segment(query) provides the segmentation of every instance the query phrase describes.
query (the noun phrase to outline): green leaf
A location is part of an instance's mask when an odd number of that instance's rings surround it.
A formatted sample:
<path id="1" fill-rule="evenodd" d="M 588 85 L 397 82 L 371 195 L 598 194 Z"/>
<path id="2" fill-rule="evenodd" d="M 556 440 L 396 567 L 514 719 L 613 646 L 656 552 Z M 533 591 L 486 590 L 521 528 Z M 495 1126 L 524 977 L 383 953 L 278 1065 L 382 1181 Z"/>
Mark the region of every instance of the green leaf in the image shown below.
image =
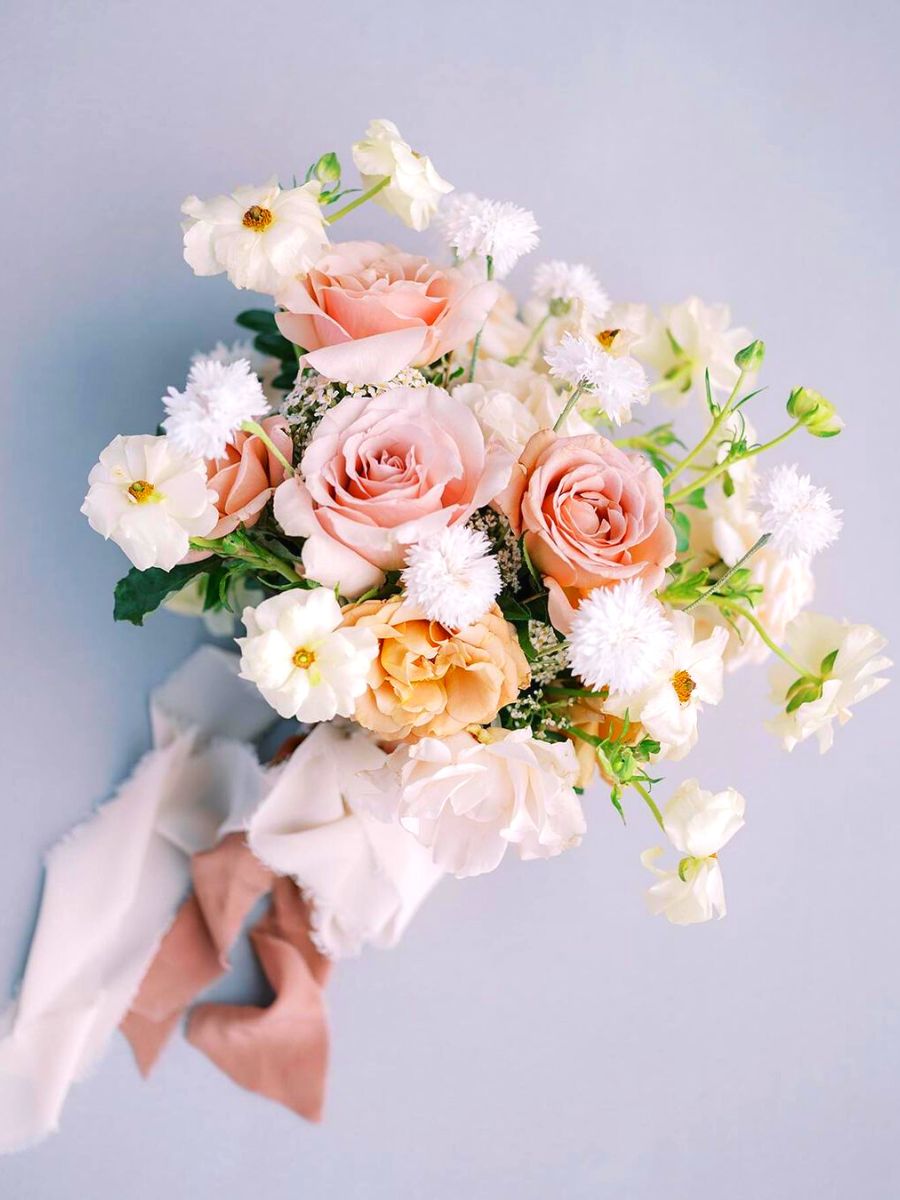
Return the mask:
<path id="1" fill-rule="evenodd" d="M 128 621 L 140 627 L 145 616 L 154 611 L 171 595 L 181 590 L 192 578 L 209 570 L 209 562 L 205 561 L 178 565 L 170 571 L 153 568 L 142 572 L 133 567 L 116 585 L 114 595 L 114 619 L 118 621 Z"/>
<path id="2" fill-rule="evenodd" d="M 820 673 L 824 676 L 830 675 L 839 652 L 839 648 L 836 648 L 826 655 L 822 660 L 820 667 Z"/>
<path id="3" fill-rule="evenodd" d="M 722 477 L 722 486 L 723 492 L 726 498 L 732 497 L 735 493 L 735 485 L 732 477 L 729 472 L 725 472 Z"/>
<path id="4" fill-rule="evenodd" d="M 293 344 L 286 339 L 277 330 L 273 332 L 268 331 L 258 333 L 254 339 L 254 346 L 259 352 L 289 363 L 296 363 L 296 355 Z"/>
<path id="5" fill-rule="evenodd" d="M 677 552 L 682 553 L 688 550 L 690 542 L 691 525 L 690 518 L 681 510 L 671 509 L 671 522 L 674 528 L 676 535 L 676 546 Z"/>
<path id="6" fill-rule="evenodd" d="M 240 326 L 258 333 L 278 333 L 274 312 L 260 309 L 253 309 L 242 312 L 236 316 L 235 321 Z"/>
<path id="7" fill-rule="evenodd" d="M 687 505 L 704 511 L 707 507 L 705 499 L 705 490 L 701 487 L 691 493 L 684 499 L 683 503 Z"/>

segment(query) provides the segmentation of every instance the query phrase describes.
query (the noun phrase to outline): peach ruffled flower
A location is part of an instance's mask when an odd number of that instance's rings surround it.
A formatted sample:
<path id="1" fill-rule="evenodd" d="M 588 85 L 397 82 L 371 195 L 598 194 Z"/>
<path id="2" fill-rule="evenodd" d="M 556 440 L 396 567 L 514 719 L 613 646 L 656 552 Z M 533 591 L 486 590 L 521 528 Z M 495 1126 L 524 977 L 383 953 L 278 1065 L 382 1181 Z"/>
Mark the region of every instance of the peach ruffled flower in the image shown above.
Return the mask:
<path id="1" fill-rule="evenodd" d="M 524 534 L 525 548 L 548 588 L 550 619 L 559 631 L 568 633 L 577 603 L 593 589 L 639 576 L 650 591 L 661 585 L 667 567 L 676 558 L 676 535 L 666 516 L 662 479 L 645 457 L 626 453 L 600 434 L 564 438 L 544 429 L 528 440 L 508 485 L 497 501 L 517 535 Z"/>
<path id="2" fill-rule="evenodd" d="M 239 431 L 235 436 L 233 445 L 227 445 L 225 455 L 207 462 L 208 485 L 215 493 L 219 519 L 209 538 L 221 538 L 241 525 L 248 527 L 255 525 L 274 490 L 285 478 L 285 470 L 257 435 Z M 292 441 L 286 421 L 277 415 L 260 422 L 262 427 L 289 463 L 292 458 Z"/>
<path id="3" fill-rule="evenodd" d="M 387 740 L 449 736 L 470 726 L 487 724 L 529 684 L 530 671 L 512 628 L 495 604 L 478 622 L 455 635 L 436 622 L 430 622 L 399 596 L 386 600 L 367 600 L 344 609 L 344 626 L 369 628 L 379 640 L 379 652 L 370 670 L 367 691 L 357 703 L 354 720 Z"/>
<path id="4" fill-rule="evenodd" d="M 282 335 L 307 351 L 305 361 L 326 378 L 354 384 L 388 381 L 406 367 L 427 365 L 472 340 L 484 323 L 499 293 L 498 285 L 483 279 L 476 282 L 457 268 L 440 268 L 424 258 L 375 242 L 349 242 L 333 245 L 304 277 L 289 284 L 276 298 L 286 311 L 275 314 Z"/>

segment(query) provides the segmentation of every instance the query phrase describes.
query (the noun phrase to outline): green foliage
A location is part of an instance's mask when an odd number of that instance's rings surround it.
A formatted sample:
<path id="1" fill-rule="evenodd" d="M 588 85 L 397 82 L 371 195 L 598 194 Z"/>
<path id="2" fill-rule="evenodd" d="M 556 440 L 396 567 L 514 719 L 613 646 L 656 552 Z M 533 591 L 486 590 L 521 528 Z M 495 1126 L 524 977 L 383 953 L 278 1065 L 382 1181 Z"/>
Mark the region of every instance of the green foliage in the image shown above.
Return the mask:
<path id="1" fill-rule="evenodd" d="M 285 338 L 278 330 L 274 312 L 262 309 L 251 309 L 238 314 L 235 320 L 238 325 L 254 333 L 253 346 L 260 353 L 279 360 L 280 368 L 271 386 L 287 392 L 293 387 L 298 369 L 298 357 L 303 351 Z"/>
<path id="2" fill-rule="evenodd" d="M 749 372 L 758 370 L 762 365 L 765 355 L 765 347 L 763 341 L 756 340 L 739 351 L 735 356 L 735 363 L 742 371 Z"/>
<path id="3" fill-rule="evenodd" d="M 170 596 L 178 592 L 193 578 L 208 571 L 208 564 L 205 560 L 197 563 L 181 564 L 169 571 L 153 568 L 143 571 L 133 568 L 116 584 L 114 594 L 114 620 L 126 621 L 141 627 L 145 616 L 153 612 Z"/>
<path id="4" fill-rule="evenodd" d="M 681 510 L 669 505 L 667 509 L 670 521 L 675 531 L 676 537 L 676 548 L 678 553 L 684 553 L 689 549 L 691 528 L 690 518 Z"/>

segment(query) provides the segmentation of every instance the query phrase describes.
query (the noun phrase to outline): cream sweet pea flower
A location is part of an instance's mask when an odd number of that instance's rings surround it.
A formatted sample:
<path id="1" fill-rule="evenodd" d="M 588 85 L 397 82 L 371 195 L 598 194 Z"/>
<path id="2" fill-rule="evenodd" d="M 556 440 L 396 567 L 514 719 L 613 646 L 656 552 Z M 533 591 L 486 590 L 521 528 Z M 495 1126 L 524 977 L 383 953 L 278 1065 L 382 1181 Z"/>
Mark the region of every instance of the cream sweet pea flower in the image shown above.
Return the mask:
<path id="1" fill-rule="evenodd" d="M 717 794 L 703 790 L 694 778 L 681 784 L 663 811 L 664 829 L 674 847 L 684 855 L 676 870 L 662 870 L 652 865 L 663 852 L 661 846 L 645 851 L 641 857 L 642 863 L 659 877 L 648 891 L 648 901 L 653 914 L 663 914 L 674 924 L 698 923 L 726 915 L 724 889 L 717 854 L 744 824 L 745 799 L 731 787 Z"/>
<path id="2" fill-rule="evenodd" d="M 197 275 L 205 276 L 225 273 L 237 288 L 275 294 L 299 273 L 306 271 L 320 254 L 327 243 L 324 218 L 319 203 L 320 184 L 315 180 L 290 189 L 281 189 L 274 177 L 263 185 L 236 188 L 233 193 L 204 201 L 193 195 L 186 198 L 181 210 L 188 219 L 184 222 L 184 258 Z"/>
<path id="3" fill-rule="evenodd" d="M 452 191 L 454 187 L 439 176 L 429 158 L 415 152 L 403 139 L 396 125 L 389 120 L 377 119 L 370 122 L 364 138 L 352 146 L 353 160 L 362 177 L 364 188 L 369 189 L 385 177 L 390 177 L 390 183 L 373 197 L 374 201 L 399 218 L 409 227 L 417 231 L 425 230 L 437 210 L 442 196 Z"/>
<path id="4" fill-rule="evenodd" d="M 342 611 L 333 592 L 323 587 L 311 590 L 291 589 L 244 610 L 242 617 L 249 636 L 235 640 L 241 649 L 240 676 L 255 683 L 266 700 L 284 718 L 294 717 L 305 722 L 329 721 L 336 716 L 351 717 L 357 700 L 365 690 L 368 671 L 379 647 L 371 631 L 364 628 L 341 628 Z"/>
<path id="5" fill-rule="evenodd" d="M 797 678 L 796 673 L 779 658 L 771 671 L 772 699 L 783 710 L 766 726 L 781 739 L 785 748 L 790 751 L 800 742 L 814 735 L 818 738 L 820 752 L 825 753 L 833 743 L 834 721 L 844 724 L 852 717 L 851 706 L 879 691 L 889 681 L 878 674 L 893 664 L 881 654 L 887 642 L 871 625 L 856 625 L 811 612 L 801 613 L 788 627 L 786 641 L 792 658 L 809 669 L 812 675 L 824 673 L 820 694 L 788 712 L 789 690 Z"/>
<path id="6" fill-rule="evenodd" d="M 191 536 L 201 537 L 211 532 L 218 520 L 215 492 L 208 488 L 205 462 L 178 453 L 166 437 L 145 435 L 127 436 L 119 435 L 105 448 L 89 476 L 89 489 L 81 509 L 93 529 L 107 539 L 115 541 L 139 571 L 154 567 L 169 571 L 189 553 Z"/>
<path id="7" fill-rule="evenodd" d="M 639 721 L 650 737 L 660 742 L 662 758 L 679 761 L 692 749 L 698 738 L 698 716 L 704 704 L 718 705 L 723 693 L 723 655 L 728 639 L 728 632 L 722 627 L 714 627 L 707 637 L 695 640 L 694 618 L 683 612 L 673 611 L 670 616 L 674 637 L 673 645 L 666 655 L 663 665 L 648 685 L 637 693 L 612 693 L 605 706 L 607 712 L 623 717 L 627 713 L 631 721 Z"/>
<path id="8" fill-rule="evenodd" d="M 529 729 L 507 730 L 492 728 L 473 733 L 461 732 L 444 739 L 426 738 L 394 751 L 386 769 L 370 776 L 373 788 L 368 811 L 384 820 L 396 819 L 425 846 L 430 847 L 435 865 L 462 878 L 492 871 L 499 865 L 509 845 L 515 845 L 522 860 L 553 857 L 580 843 L 585 827 L 580 801 L 573 789 L 578 777 L 578 763 L 571 742 L 547 743 L 534 738 Z"/>

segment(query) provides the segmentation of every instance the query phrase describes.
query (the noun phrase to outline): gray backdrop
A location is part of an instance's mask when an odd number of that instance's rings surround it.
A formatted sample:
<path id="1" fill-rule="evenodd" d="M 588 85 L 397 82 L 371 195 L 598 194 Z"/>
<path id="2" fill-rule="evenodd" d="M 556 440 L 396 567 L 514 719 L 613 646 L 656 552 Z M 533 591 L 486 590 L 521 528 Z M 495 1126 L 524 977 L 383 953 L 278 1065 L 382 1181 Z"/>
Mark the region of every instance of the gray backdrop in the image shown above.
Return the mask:
<path id="1" fill-rule="evenodd" d="M 842 439 L 790 447 L 847 510 L 844 538 L 819 564 L 819 607 L 896 632 L 895 432 L 897 300 L 896 8 L 888 3 L 569 3 L 303 3 L 282 1 L 32 3 L 2 6 L 4 386 L 4 676 L 0 984 L 11 987 L 19 974 L 39 895 L 42 851 L 108 792 L 147 743 L 145 697 L 199 638 L 195 623 L 161 614 L 144 631 L 111 623 L 111 591 L 125 560 L 78 516 L 87 471 L 113 433 L 152 430 L 166 384 L 181 382 L 189 353 L 227 335 L 244 299 L 222 280 L 196 280 L 181 260 L 177 209 L 184 195 L 301 171 L 322 149 L 346 150 L 371 116 L 391 116 L 455 184 L 534 208 L 547 255 L 592 261 L 613 295 L 662 302 L 692 293 L 731 301 L 736 317 L 768 341 L 767 391 L 755 408 L 761 433 L 778 432 L 786 388 L 802 380 L 832 396 L 849 422 Z M 824 759 L 809 745 L 787 757 L 764 731 L 765 673 L 734 677 L 725 704 L 704 716 L 701 746 L 687 767 L 715 787 L 734 782 L 748 797 L 747 826 L 724 855 L 730 914 L 725 922 L 679 930 L 644 914 L 639 852 L 654 841 L 654 827 L 634 803 L 624 830 L 600 793 L 592 797 L 584 847 L 550 864 L 507 863 L 495 875 L 440 887 L 397 951 L 341 965 L 329 992 L 336 1041 L 327 1121 L 318 1129 L 233 1086 L 177 1039 L 150 1084 L 141 1084 L 121 1039 L 96 1077 L 73 1092 L 60 1134 L 32 1153 L 0 1161 L 0 1194 L 17 1200 L 188 1197 L 569 1197 L 890 1198 L 898 1188 L 897 805 L 890 744 L 896 737 L 897 691 L 869 700 Z M 347 222 L 341 235 L 406 236 L 376 212 Z"/>

